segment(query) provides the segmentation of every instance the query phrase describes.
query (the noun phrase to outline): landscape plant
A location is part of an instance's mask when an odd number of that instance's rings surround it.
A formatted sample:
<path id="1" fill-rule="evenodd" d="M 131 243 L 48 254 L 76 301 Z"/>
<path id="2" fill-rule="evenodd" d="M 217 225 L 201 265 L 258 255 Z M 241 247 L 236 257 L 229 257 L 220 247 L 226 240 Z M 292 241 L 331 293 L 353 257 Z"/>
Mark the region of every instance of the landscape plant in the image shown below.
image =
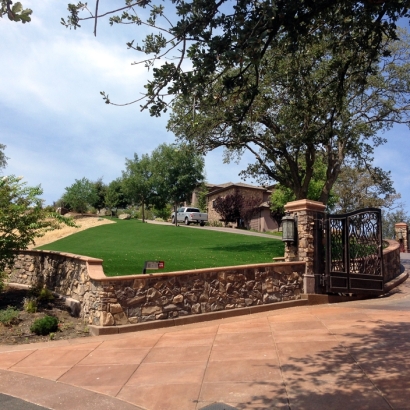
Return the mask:
<path id="1" fill-rule="evenodd" d="M 163 208 L 168 203 L 173 203 L 175 213 L 178 206 L 185 201 L 190 201 L 194 189 L 204 181 L 204 160 L 192 146 L 186 144 L 174 145 L 162 144 L 152 152 L 151 158 L 152 180 L 155 193 L 153 200 L 154 204 L 157 208 Z M 177 225 L 177 218 L 175 218 L 175 225 Z"/>
<path id="2" fill-rule="evenodd" d="M 63 196 L 63 202 L 69 206 L 72 210 L 76 212 L 83 213 L 87 212 L 88 208 L 99 201 L 99 197 L 97 193 L 95 185 L 91 181 L 84 177 L 80 180 L 75 179 L 75 182 L 70 186 L 65 188 L 65 192 Z"/>
<path id="3" fill-rule="evenodd" d="M 30 244 L 34 244 L 34 239 L 43 235 L 46 231 L 59 228 L 63 224 L 75 226 L 73 221 L 54 212 L 50 212 L 43 208 L 43 201 L 40 197 L 43 191 L 40 186 L 34 187 L 29 187 L 21 178 L 11 175 L 0 178 L 0 290 L 3 288 L 6 268 L 10 268 L 13 266 L 16 253 L 22 249 L 26 249 Z"/>
<path id="4" fill-rule="evenodd" d="M 135 153 L 133 159 L 126 159 L 126 168 L 122 175 L 122 182 L 123 190 L 127 198 L 129 203 L 140 206 L 140 216 L 143 222 L 145 221 L 145 208 L 151 204 L 152 204 L 154 194 L 153 179 L 153 172 L 150 157 L 146 154 L 141 156 L 141 158 Z"/>
<path id="5" fill-rule="evenodd" d="M 58 320 L 56 317 L 52 316 L 45 316 L 45 317 L 35 320 L 30 328 L 30 331 L 38 335 L 42 335 L 44 336 L 49 334 L 52 332 L 56 332 L 58 329 Z"/>
<path id="6" fill-rule="evenodd" d="M 0 309 L 0 321 L 3 325 L 8 326 L 14 323 L 18 320 L 19 315 L 19 311 L 13 307 L 9 306 L 5 309 Z"/>

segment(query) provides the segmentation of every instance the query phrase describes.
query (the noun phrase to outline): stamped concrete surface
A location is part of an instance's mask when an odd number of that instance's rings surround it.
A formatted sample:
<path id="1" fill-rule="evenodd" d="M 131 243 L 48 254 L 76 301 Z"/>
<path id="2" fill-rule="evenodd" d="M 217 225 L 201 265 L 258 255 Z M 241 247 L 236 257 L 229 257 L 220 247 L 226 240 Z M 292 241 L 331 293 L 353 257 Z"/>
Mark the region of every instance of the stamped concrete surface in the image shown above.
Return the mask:
<path id="1" fill-rule="evenodd" d="M 102 409 L 195 410 L 204 408 L 267 409 L 330 409 L 334 410 L 359 409 L 410 409 L 410 281 L 408 280 L 386 296 L 375 299 L 331 305 L 306 306 L 177 327 L 67 341 L 17 346 L 0 346 L 0 405 L 2 409 L 12 409 L 12 398 L 21 399 L 21 410 L 27 402 L 49 409 Z M 403 264 L 410 268 L 410 255 L 403 255 Z"/>

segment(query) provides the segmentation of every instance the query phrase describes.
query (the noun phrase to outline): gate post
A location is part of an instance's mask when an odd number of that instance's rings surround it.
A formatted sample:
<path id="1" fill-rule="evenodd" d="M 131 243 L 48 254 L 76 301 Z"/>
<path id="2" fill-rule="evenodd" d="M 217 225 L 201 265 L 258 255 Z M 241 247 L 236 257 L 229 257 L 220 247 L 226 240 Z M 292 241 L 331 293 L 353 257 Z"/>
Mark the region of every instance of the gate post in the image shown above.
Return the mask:
<path id="1" fill-rule="evenodd" d="M 307 264 L 304 276 L 304 293 L 309 294 L 318 293 L 319 284 L 321 275 L 324 274 L 324 264 L 321 255 L 323 251 L 322 234 L 322 222 L 324 218 L 325 209 L 325 205 L 321 202 L 304 199 L 290 202 L 285 205 L 285 211 L 297 218 L 296 224 L 297 230 L 297 242 L 291 246 L 287 246 L 285 250 L 285 261 L 303 261 Z"/>
<path id="2" fill-rule="evenodd" d="M 395 224 L 395 239 L 399 242 L 400 246 L 400 252 L 407 252 L 409 248 L 408 247 L 408 227 L 406 223 L 402 222 Z"/>

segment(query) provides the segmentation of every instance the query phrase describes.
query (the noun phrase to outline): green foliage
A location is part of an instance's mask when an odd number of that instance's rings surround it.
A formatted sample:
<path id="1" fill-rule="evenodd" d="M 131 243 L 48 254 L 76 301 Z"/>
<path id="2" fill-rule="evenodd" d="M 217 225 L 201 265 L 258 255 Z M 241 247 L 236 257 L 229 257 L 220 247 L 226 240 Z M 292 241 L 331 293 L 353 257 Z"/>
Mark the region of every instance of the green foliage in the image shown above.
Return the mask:
<path id="1" fill-rule="evenodd" d="M 146 260 L 165 260 L 165 269 L 159 272 L 166 272 L 224 266 L 271 262 L 274 256 L 283 256 L 284 248 L 282 241 L 272 238 L 257 237 L 245 235 L 232 234 L 204 229 L 191 229 L 183 227 L 176 228 L 170 225 L 147 224 L 135 219 L 125 221 L 118 220 L 115 224 L 102 225 L 89 230 L 85 230 L 47 245 L 37 248 L 79 254 L 85 254 L 89 256 L 103 259 L 104 272 L 109 276 L 136 274 L 141 273 Z"/>
<path id="2" fill-rule="evenodd" d="M 47 335 L 51 332 L 56 332 L 58 329 L 58 318 L 57 318 L 53 316 L 44 316 L 46 317 L 35 320 L 30 328 L 30 331 L 38 335 Z"/>
<path id="3" fill-rule="evenodd" d="M 90 202 L 90 205 L 99 211 L 106 206 L 105 199 L 107 190 L 107 186 L 103 183 L 102 178 L 100 178 L 96 181 L 91 183 L 94 185 L 94 190 L 96 194 L 94 201 Z"/>
<path id="4" fill-rule="evenodd" d="M 193 148 L 187 145 L 182 145 L 178 146 L 163 144 L 152 152 L 151 160 L 153 183 L 156 195 L 154 200 L 154 204 L 157 208 L 161 208 L 170 202 L 175 206 L 185 201 L 189 201 L 193 191 L 204 179 L 204 160 Z"/>
<path id="5" fill-rule="evenodd" d="M 252 177 L 262 184 L 268 184 L 274 181 L 291 190 L 297 199 L 313 197 L 328 205 L 332 187 L 339 175 L 342 166 L 347 160 L 353 164 L 372 164 L 374 147 L 386 142 L 377 135 L 382 130 L 388 129 L 395 123 L 409 123 L 410 106 L 409 102 L 410 90 L 410 44 L 407 34 L 403 32 L 401 42 L 381 41 L 379 53 L 371 58 L 345 43 L 342 49 L 331 47 L 337 40 L 331 27 L 324 25 L 314 35 L 300 40 L 295 49 L 289 50 L 289 39 L 286 35 L 273 41 L 259 65 L 260 75 L 249 79 L 257 82 L 257 92 L 247 113 L 238 119 L 237 112 L 240 87 L 233 90 L 239 95 L 225 96 L 223 80 L 218 72 L 213 83 L 203 89 L 200 97 L 194 95 L 180 96 L 174 101 L 173 110 L 168 127 L 182 141 L 192 143 L 203 153 L 219 147 L 227 148 L 226 161 L 235 159 L 247 150 L 254 155 L 256 162 L 241 173 L 244 177 Z M 232 68 L 231 73 L 232 77 L 239 75 L 240 68 Z M 314 174 L 320 172 L 324 176 L 319 178 Z"/>
<path id="6" fill-rule="evenodd" d="M 69 18 L 61 24 L 77 29 L 82 20 L 89 19 L 97 26 L 97 20 L 108 14 L 110 24 L 144 24 L 152 28 L 140 45 L 132 41 L 126 43 L 128 48 L 146 54 L 140 62 L 154 73 L 145 88 L 143 108 L 148 108 L 153 116 L 159 116 L 173 105 L 174 115 L 169 126 L 183 141 L 192 143 L 202 153 L 221 146 L 226 148 L 229 156 L 240 156 L 246 149 L 255 155 L 256 163 L 249 166 L 244 174 L 265 180 L 274 181 L 292 190 L 297 199 L 307 198 L 311 183 L 313 167 L 319 153 L 325 157 L 326 179 L 319 196 L 319 200 L 327 204 L 331 190 L 346 159 L 371 163 L 374 146 L 384 143 L 377 133 L 396 123 L 409 123 L 409 64 L 407 44 L 396 42 L 399 31 L 397 21 L 410 16 L 408 1 L 399 0 L 385 1 L 315 1 L 295 0 L 278 2 L 246 0 L 233 2 L 200 0 L 166 2 L 166 6 L 157 6 L 146 0 L 134 3 L 127 1 L 118 16 L 116 9 L 91 19 L 89 7 L 81 2 L 69 5 Z M 164 60 L 165 56 L 173 55 L 179 49 L 177 58 Z M 111 104 L 108 94 L 101 92 L 105 102 Z"/>
<path id="7" fill-rule="evenodd" d="M 7 15 L 8 19 L 15 22 L 22 22 L 23 24 L 31 21 L 31 17 L 32 11 L 31 9 L 23 9 L 22 3 L 18 2 L 14 3 L 8 0 L 0 0 L 0 17 Z"/>
<path id="8" fill-rule="evenodd" d="M 207 199 L 208 189 L 205 183 L 202 183 L 197 190 L 197 201 L 198 201 L 197 205 L 201 212 L 207 212 Z"/>
<path id="9" fill-rule="evenodd" d="M 4 271 L 0 271 L 0 294 L 3 291 L 5 284 L 4 282 L 7 276 L 7 275 Z"/>
<path id="10" fill-rule="evenodd" d="M 34 187 L 28 187 L 25 182 L 21 182 L 21 177 L 10 176 L 6 176 L 0 179 L 0 272 L 4 272 L 7 266 L 9 268 L 13 266 L 16 251 L 22 249 L 27 249 L 28 245 L 34 243 L 34 238 L 43 236 L 46 231 L 59 228 L 63 224 L 75 226 L 73 221 L 53 212 L 49 212 L 42 207 L 42 200 L 40 197 L 42 190 L 40 186 Z M 0 286 L 2 282 L 0 277 Z"/>
<path id="11" fill-rule="evenodd" d="M 166 204 L 165 207 L 164 207 L 160 209 L 154 207 L 152 210 L 153 214 L 156 218 L 154 219 L 158 219 L 159 218 L 165 221 L 166 221 L 171 218 L 172 208 L 170 204 Z"/>
<path id="12" fill-rule="evenodd" d="M 9 306 L 5 309 L 1 309 L 0 312 L 0 322 L 4 325 L 8 326 L 12 324 L 17 322 L 19 315 L 19 311 L 14 308 L 14 307 Z"/>
<path id="13" fill-rule="evenodd" d="M 279 2 L 246 0 L 233 2 L 200 0 L 165 2 L 158 6 L 147 0 L 137 2 L 125 1 L 125 7 L 119 9 L 121 14 L 113 10 L 90 19 L 96 7 L 81 3 L 68 5 L 69 17 L 60 21 L 64 26 L 76 29 L 82 20 L 89 19 L 93 22 L 96 36 L 97 20 L 108 16 L 110 24 L 145 25 L 152 28 L 140 45 L 132 41 L 126 43 L 128 48 L 147 55 L 142 61 L 148 69 L 152 69 L 153 75 L 145 87 L 146 102 L 144 108 L 149 108 L 152 115 L 158 116 L 168 108 L 164 95 L 193 95 L 199 103 L 218 97 L 236 97 L 236 108 L 225 113 L 226 118 L 235 117 L 240 121 L 252 108 L 253 101 L 260 91 L 259 82 L 265 74 L 264 67 L 266 55 L 280 38 L 287 40 L 283 52 L 296 54 L 321 35 L 325 28 L 334 35 L 328 41 L 330 50 L 334 50 L 339 56 L 338 60 L 328 65 L 335 70 L 334 90 L 343 89 L 344 78 L 336 73 L 338 67 L 347 68 L 358 61 L 368 68 L 370 61 L 379 55 L 381 39 L 384 35 L 395 39 L 398 18 L 409 17 L 408 3 L 401 0 L 381 1 L 361 1 L 357 0 L 341 2 L 324 0 L 309 1 L 297 0 Z M 218 93 L 206 93 L 207 86 L 213 83 L 216 72 L 223 81 L 213 87 Z M 178 56 L 159 65 L 167 55 L 173 55 L 180 49 Z M 111 103 L 108 94 L 102 92 L 105 103 Z M 327 59 L 319 55 L 316 60 Z M 238 69 L 232 73 L 232 66 Z M 148 13 L 146 5 L 151 6 Z M 185 64 L 186 59 L 190 60 L 189 64 Z M 305 84 L 299 83 L 299 89 Z"/>
<path id="14" fill-rule="evenodd" d="M 108 184 L 105 195 L 105 203 L 108 208 L 112 211 L 113 208 L 124 208 L 128 205 L 128 201 L 126 199 L 124 192 L 122 180 L 119 178 L 112 181 Z"/>
<path id="15" fill-rule="evenodd" d="M 76 212 L 85 213 L 89 207 L 93 204 L 98 202 L 99 198 L 94 184 L 85 177 L 80 180 L 75 179 L 75 183 L 70 186 L 65 188 L 65 192 L 63 196 L 63 201 L 68 204 L 70 208 Z"/>
<path id="16" fill-rule="evenodd" d="M 33 297 L 29 297 L 31 298 L 25 298 L 24 301 L 24 310 L 28 312 L 29 313 L 35 313 L 37 310 L 37 298 Z"/>
<path id="17" fill-rule="evenodd" d="M 143 155 L 140 160 L 137 154 L 134 154 L 134 159 L 132 160 L 126 159 L 126 169 L 123 173 L 122 180 L 124 192 L 129 201 L 136 205 L 141 205 L 141 219 L 145 222 L 145 206 L 152 204 L 154 192 L 153 183 L 153 174 L 150 157 L 147 155 Z"/>
<path id="18" fill-rule="evenodd" d="M 37 298 L 39 302 L 48 302 L 54 300 L 54 298 L 53 294 L 50 290 L 45 287 L 43 287 L 40 291 Z"/>

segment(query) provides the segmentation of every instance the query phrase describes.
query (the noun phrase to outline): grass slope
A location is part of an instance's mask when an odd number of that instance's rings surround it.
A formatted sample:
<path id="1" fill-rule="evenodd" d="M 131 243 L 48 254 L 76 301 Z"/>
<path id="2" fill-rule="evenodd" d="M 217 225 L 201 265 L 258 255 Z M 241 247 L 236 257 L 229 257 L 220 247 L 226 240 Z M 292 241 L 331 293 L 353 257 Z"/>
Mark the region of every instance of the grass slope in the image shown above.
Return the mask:
<path id="1" fill-rule="evenodd" d="M 146 260 L 165 260 L 165 268 L 160 272 L 166 272 L 214 267 L 257 263 L 272 262 L 272 258 L 284 255 L 284 246 L 281 241 L 268 238 L 218 232 L 205 229 L 192 229 L 180 227 L 142 223 L 136 220 L 130 220 L 126 221 L 118 220 L 116 224 L 103 225 L 86 230 L 37 248 L 37 249 L 67 252 L 99 258 L 103 259 L 104 272 L 109 276 L 136 274 L 141 273 Z"/>

